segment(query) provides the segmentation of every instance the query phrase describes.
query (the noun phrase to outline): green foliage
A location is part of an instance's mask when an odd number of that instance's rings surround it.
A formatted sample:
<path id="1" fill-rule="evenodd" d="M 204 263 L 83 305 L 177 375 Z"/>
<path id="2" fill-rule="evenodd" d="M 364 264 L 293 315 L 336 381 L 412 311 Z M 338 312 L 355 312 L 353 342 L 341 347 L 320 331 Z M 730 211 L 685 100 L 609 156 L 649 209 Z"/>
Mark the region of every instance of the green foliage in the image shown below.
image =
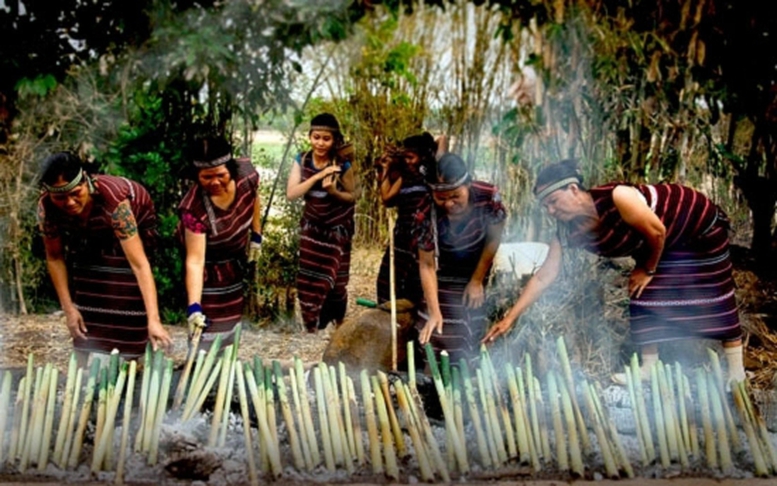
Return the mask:
<path id="1" fill-rule="evenodd" d="M 26 78 L 22 78 L 16 83 L 15 90 L 17 91 L 19 98 L 24 98 L 33 96 L 44 97 L 54 90 L 58 84 L 56 78 L 50 74 L 43 75 L 39 75 L 32 79 Z"/>

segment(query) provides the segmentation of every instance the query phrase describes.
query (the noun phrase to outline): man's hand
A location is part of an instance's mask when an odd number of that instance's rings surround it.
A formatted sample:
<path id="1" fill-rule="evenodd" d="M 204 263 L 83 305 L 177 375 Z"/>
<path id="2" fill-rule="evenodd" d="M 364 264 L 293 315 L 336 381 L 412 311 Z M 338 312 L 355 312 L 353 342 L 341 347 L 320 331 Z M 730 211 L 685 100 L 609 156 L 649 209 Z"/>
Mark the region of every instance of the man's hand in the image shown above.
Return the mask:
<path id="1" fill-rule="evenodd" d="M 73 339 L 80 339 L 87 340 L 87 328 L 80 312 L 77 308 L 73 307 L 65 311 L 66 321 L 66 325 L 70 334 Z"/>
<path id="2" fill-rule="evenodd" d="M 172 340 L 169 334 L 158 320 L 154 321 L 149 321 L 148 326 L 148 333 L 152 346 L 155 351 L 161 347 L 163 349 L 168 350 L 172 344 Z"/>
<path id="3" fill-rule="evenodd" d="M 653 276 L 648 274 L 646 270 L 640 267 L 636 267 L 632 272 L 629 278 L 628 287 L 629 295 L 633 298 L 639 298 L 646 287 L 652 280 Z"/>
<path id="4" fill-rule="evenodd" d="M 481 307 L 485 301 L 484 288 L 481 282 L 476 282 L 471 280 L 467 285 L 462 296 L 462 303 L 472 309 Z"/>
<path id="5" fill-rule="evenodd" d="M 438 334 L 442 334 L 443 324 L 443 319 L 441 315 L 437 315 L 435 316 L 430 316 L 426 323 L 424 327 L 421 331 L 419 335 L 419 341 L 421 345 L 424 345 L 431 340 L 432 333 L 436 331 Z"/>
<path id="6" fill-rule="evenodd" d="M 512 320 L 503 319 L 497 323 L 490 328 L 484 337 L 481 341 L 481 344 L 488 344 L 492 343 L 499 337 L 508 332 L 511 328 L 513 324 Z"/>

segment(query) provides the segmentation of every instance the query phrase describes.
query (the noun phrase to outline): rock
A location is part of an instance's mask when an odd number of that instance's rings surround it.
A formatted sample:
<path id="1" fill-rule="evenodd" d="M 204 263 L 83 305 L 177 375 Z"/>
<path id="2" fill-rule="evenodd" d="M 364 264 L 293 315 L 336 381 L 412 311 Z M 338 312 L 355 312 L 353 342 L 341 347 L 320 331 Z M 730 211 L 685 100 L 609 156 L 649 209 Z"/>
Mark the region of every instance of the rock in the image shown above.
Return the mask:
<path id="1" fill-rule="evenodd" d="M 191 451 L 175 454 L 176 457 L 166 464 L 165 468 L 170 475 L 179 479 L 208 481 L 212 473 L 222 465 L 222 461 L 214 452 L 204 449 L 197 449 Z"/>
<path id="2" fill-rule="evenodd" d="M 359 373 L 363 368 L 372 371 L 380 370 L 387 371 L 391 369 L 391 320 L 390 305 L 386 303 L 375 308 L 365 311 L 354 319 L 348 319 L 332 333 L 330 342 L 323 354 L 323 361 L 330 365 L 336 365 L 340 362 L 344 363 L 350 372 Z M 397 357 L 398 367 L 407 368 L 401 365 L 406 362 L 406 344 L 415 333 L 414 325 L 415 313 L 413 305 L 409 300 L 397 300 Z"/>

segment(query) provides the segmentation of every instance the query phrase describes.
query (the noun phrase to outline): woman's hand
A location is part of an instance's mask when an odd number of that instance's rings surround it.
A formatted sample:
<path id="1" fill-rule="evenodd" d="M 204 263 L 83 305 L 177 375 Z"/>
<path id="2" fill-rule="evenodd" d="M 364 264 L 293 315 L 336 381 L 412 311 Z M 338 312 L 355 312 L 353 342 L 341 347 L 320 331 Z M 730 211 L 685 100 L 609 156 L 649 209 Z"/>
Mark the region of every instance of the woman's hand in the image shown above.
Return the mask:
<path id="1" fill-rule="evenodd" d="M 496 339 L 509 331 L 512 327 L 514 320 L 506 318 L 504 318 L 490 328 L 484 337 L 481 341 L 481 344 L 488 344 L 493 343 Z"/>
<path id="2" fill-rule="evenodd" d="M 430 341 L 433 332 L 437 332 L 438 334 L 442 334 L 443 324 L 443 320 L 442 315 L 436 314 L 438 315 L 431 315 L 427 321 L 424 327 L 421 331 L 419 335 L 419 344 L 424 345 Z"/>
<path id="3" fill-rule="evenodd" d="M 169 334 L 164 328 L 160 321 L 156 320 L 153 320 L 148 322 L 148 335 L 153 347 L 155 351 L 161 347 L 163 349 L 169 349 L 172 343 L 172 340 Z"/>
<path id="4" fill-rule="evenodd" d="M 74 307 L 65 311 L 66 321 L 66 325 L 70 334 L 73 339 L 80 339 L 87 340 L 87 328 L 80 312 L 77 308 Z"/>
<path id="5" fill-rule="evenodd" d="M 320 175 L 322 182 L 322 188 L 326 191 L 331 192 L 336 189 L 335 184 L 336 179 L 337 175 L 341 172 L 341 168 L 336 165 L 331 165 L 317 173 Z"/>
<path id="6" fill-rule="evenodd" d="M 470 280 L 465 289 L 462 298 L 462 303 L 472 309 L 481 307 L 483 304 L 485 299 L 484 294 L 484 288 L 482 282 Z"/>
<path id="7" fill-rule="evenodd" d="M 632 272 L 629 278 L 628 287 L 628 291 L 631 298 L 639 298 L 646 287 L 652 280 L 653 276 L 648 274 L 646 270 L 640 267 L 636 267 Z"/>

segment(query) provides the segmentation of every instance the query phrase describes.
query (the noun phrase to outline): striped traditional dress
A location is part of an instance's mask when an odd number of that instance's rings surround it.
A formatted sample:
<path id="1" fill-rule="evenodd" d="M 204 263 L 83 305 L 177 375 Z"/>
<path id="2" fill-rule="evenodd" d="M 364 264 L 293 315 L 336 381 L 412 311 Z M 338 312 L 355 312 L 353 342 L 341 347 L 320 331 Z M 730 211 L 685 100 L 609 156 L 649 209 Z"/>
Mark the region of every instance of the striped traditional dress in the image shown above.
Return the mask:
<path id="1" fill-rule="evenodd" d="M 305 195 L 305 205 L 300 225 L 299 262 L 297 281 L 297 288 L 303 322 L 308 330 L 323 329 L 332 321 L 343 320 L 347 305 L 347 286 L 349 279 L 352 237 L 354 230 L 354 203 L 343 202 L 328 193 L 318 181 Z M 313 166 L 312 151 L 297 157 L 296 163 L 301 164 L 301 181 L 305 181 L 320 171 Z M 341 164 L 342 175 L 351 168 L 350 161 Z"/>
<path id="2" fill-rule="evenodd" d="M 74 339 L 74 348 L 81 351 L 109 353 L 115 348 L 126 358 L 133 358 L 143 354 L 148 339 L 147 316 L 140 288 L 113 227 L 112 216 L 121 202 L 128 200 L 147 256 L 152 256 L 157 234 L 156 229 L 157 219 L 152 200 L 144 187 L 136 182 L 124 178 L 98 174 L 95 178 L 95 191 L 92 195 L 93 204 L 87 220 L 82 224 L 57 209 L 44 194 L 39 200 L 39 215 L 44 234 L 50 238 L 62 237 L 70 285 L 71 296 L 85 323 L 87 330 L 87 339 Z"/>
<path id="3" fill-rule="evenodd" d="M 207 347 L 215 338 L 217 333 L 221 333 L 225 345 L 233 342 L 235 326 L 242 320 L 244 300 L 243 278 L 247 260 L 247 248 L 259 181 L 259 176 L 249 159 L 237 159 L 238 172 L 236 182 L 236 192 L 234 200 L 229 208 L 221 209 L 212 203 L 207 193 L 197 184 L 191 187 L 179 205 L 181 221 L 178 229 L 183 235 L 183 228 L 198 234 L 206 234 L 206 248 L 201 306 L 205 315 L 211 322 L 202 335 L 203 347 Z"/>
<path id="4" fill-rule="evenodd" d="M 423 295 L 419 276 L 417 235 L 415 235 L 413 229 L 423 218 L 431 204 L 431 196 L 427 185 L 424 180 L 422 175 L 406 173 L 403 177 L 402 185 L 398 194 L 391 200 L 387 202 L 387 206 L 397 206 L 397 217 L 394 228 L 394 251 L 395 291 L 396 299 L 407 299 L 418 305 Z M 383 256 L 377 280 L 377 294 L 378 302 L 382 303 L 390 300 L 390 251 L 388 247 Z"/>
<path id="5" fill-rule="evenodd" d="M 666 228 L 665 246 L 654 277 L 638 299 L 634 298 L 630 301 L 631 331 L 635 344 L 646 344 L 695 337 L 732 341 L 741 338 L 741 331 L 734 294 L 728 235 L 729 223 L 724 212 L 700 192 L 677 184 L 635 185 Z M 618 184 L 613 183 L 590 189 L 599 217 L 598 231 L 591 233 L 574 226 L 569 227 L 568 241 L 570 246 L 576 246 L 606 257 L 632 256 L 639 267 L 643 266 L 650 251 L 642 235 L 623 221 L 613 202 L 612 191 Z"/>
<path id="6" fill-rule="evenodd" d="M 503 222 L 507 215 L 496 187 L 485 182 L 473 181 L 470 187 L 469 204 L 473 206 L 471 214 L 463 221 L 451 222 L 440 208 L 435 208 L 439 252 L 437 273 L 439 306 L 443 317 L 443 334 L 433 333 L 430 341 L 437 353 L 446 349 L 454 363 L 463 358 L 470 360 L 477 356 L 480 341 L 487 328 L 486 306 L 473 309 L 467 308 L 462 302 L 464 291 L 477 266 L 486 244 L 489 227 Z M 434 252 L 434 233 L 430 214 L 418 228 L 419 234 L 418 245 L 420 250 Z M 416 326 L 418 330 L 422 330 L 428 318 L 424 301 Z"/>

